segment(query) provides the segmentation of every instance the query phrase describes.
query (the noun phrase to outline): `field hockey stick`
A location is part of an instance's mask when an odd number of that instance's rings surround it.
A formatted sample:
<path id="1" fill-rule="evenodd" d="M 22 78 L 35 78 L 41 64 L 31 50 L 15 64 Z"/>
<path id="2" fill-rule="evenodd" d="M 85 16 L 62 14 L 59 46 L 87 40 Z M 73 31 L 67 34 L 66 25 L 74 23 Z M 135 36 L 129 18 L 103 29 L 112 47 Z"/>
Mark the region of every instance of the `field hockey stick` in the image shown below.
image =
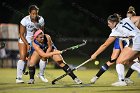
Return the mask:
<path id="1" fill-rule="evenodd" d="M 61 51 L 62 53 L 67 51 L 76 49 L 85 45 L 86 45 L 87 40 L 83 40 L 83 43 L 70 47 L 65 49 Z"/>
<path id="2" fill-rule="evenodd" d="M 28 75 L 29 73 L 30 72 L 26 70 L 28 61 L 29 61 L 30 53 L 31 50 L 29 49 L 27 53 L 27 58 L 25 62 L 24 67 L 22 72 L 24 75 Z"/>
<path id="3" fill-rule="evenodd" d="M 65 77 L 66 76 L 72 71 L 72 72 L 76 70 L 87 63 L 91 61 L 92 59 L 91 58 L 85 61 L 81 64 L 71 70 L 71 71 L 64 74 L 58 77 L 52 81 L 52 84 L 55 84 L 55 82 Z"/>
<path id="4" fill-rule="evenodd" d="M 83 40 L 83 43 L 70 47 L 63 50 L 60 52 L 62 53 L 67 51 L 76 49 L 85 45 L 86 45 L 87 40 Z M 26 62 L 24 66 L 23 73 L 24 75 L 28 75 L 29 72 L 27 71 L 26 70 L 27 63 Z M 28 54 L 29 54 L 29 53 L 28 52 Z"/>
<path id="5" fill-rule="evenodd" d="M 4 48 L 5 46 L 5 42 L 0 42 L 0 49 Z"/>

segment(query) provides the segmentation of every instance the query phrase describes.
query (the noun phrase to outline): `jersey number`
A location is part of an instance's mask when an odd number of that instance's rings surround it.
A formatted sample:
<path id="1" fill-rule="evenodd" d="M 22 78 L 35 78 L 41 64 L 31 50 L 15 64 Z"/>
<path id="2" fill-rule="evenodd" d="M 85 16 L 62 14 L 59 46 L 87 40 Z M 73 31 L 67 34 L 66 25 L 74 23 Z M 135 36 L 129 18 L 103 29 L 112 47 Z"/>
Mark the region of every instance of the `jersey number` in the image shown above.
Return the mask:
<path id="1" fill-rule="evenodd" d="M 123 27 L 130 31 L 134 30 L 134 29 L 130 24 L 126 22 L 122 27 Z"/>

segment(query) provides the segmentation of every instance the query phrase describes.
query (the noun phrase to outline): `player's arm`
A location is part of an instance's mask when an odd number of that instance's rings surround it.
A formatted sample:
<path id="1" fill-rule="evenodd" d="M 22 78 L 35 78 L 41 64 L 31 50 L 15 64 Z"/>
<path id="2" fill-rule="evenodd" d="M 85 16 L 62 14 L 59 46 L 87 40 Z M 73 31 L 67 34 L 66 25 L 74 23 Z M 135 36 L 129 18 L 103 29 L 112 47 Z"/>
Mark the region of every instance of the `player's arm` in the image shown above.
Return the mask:
<path id="1" fill-rule="evenodd" d="M 46 36 L 48 43 L 47 41 L 48 47 L 48 48 L 46 52 L 50 52 L 52 49 L 52 42 L 51 37 L 47 34 L 44 35 Z"/>
<path id="2" fill-rule="evenodd" d="M 137 27 L 139 27 L 140 21 L 140 16 L 133 16 L 132 18 L 131 16 L 131 20 L 135 25 Z"/>
<path id="3" fill-rule="evenodd" d="M 45 24 L 44 19 L 45 18 L 41 17 L 40 18 L 41 22 L 40 20 L 41 28 L 40 28 L 44 33 L 44 28 Z"/>
<path id="4" fill-rule="evenodd" d="M 109 45 L 115 41 L 116 37 L 112 37 L 110 36 L 105 42 L 105 43 L 100 46 L 94 54 L 92 54 L 91 58 L 93 59 L 97 59 L 95 58 L 106 49 Z"/>
<path id="5" fill-rule="evenodd" d="M 59 50 L 52 52 L 47 52 L 45 53 L 38 45 L 33 42 L 33 46 L 35 50 L 40 56 L 45 58 L 46 57 L 51 57 L 53 55 L 57 54 L 61 54 L 61 51 L 57 51 Z"/>

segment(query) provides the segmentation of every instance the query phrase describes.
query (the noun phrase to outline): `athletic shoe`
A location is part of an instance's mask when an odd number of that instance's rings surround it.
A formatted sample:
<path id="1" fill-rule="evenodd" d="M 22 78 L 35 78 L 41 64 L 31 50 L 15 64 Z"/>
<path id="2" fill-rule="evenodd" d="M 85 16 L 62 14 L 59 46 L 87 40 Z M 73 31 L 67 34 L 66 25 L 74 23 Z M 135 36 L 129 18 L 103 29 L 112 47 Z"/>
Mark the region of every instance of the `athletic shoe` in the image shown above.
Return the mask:
<path id="1" fill-rule="evenodd" d="M 93 84 L 97 81 L 99 77 L 95 76 L 90 80 L 92 84 Z"/>
<path id="2" fill-rule="evenodd" d="M 124 81 L 118 81 L 114 83 L 113 82 L 112 86 L 127 86 L 127 83 Z"/>
<path id="3" fill-rule="evenodd" d="M 74 82 L 77 84 L 82 84 L 82 81 L 80 79 L 76 78 L 75 77 Z"/>
<path id="4" fill-rule="evenodd" d="M 43 76 L 45 75 L 41 75 L 37 74 L 39 75 L 35 75 L 44 82 L 47 83 L 49 81 Z"/>
<path id="5" fill-rule="evenodd" d="M 130 78 L 126 78 L 124 79 L 127 84 L 133 84 L 134 83 Z"/>
<path id="6" fill-rule="evenodd" d="M 34 84 L 35 79 L 34 81 L 34 79 L 31 79 L 26 83 L 30 84 Z"/>
<path id="7" fill-rule="evenodd" d="M 25 82 L 21 79 L 23 78 L 16 78 L 16 83 L 23 83 Z"/>

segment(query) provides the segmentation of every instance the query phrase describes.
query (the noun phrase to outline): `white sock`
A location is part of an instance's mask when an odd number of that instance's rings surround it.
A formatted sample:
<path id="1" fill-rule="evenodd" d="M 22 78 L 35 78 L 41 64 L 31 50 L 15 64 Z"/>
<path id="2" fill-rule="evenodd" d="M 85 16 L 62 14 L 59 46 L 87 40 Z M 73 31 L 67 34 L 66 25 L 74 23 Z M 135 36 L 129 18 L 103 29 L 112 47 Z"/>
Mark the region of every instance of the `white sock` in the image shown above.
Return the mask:
<path id="1" fill-rule="evenodd" d="M 44 72 L 46 68 L 47 61 L 44 61 L 40 59 L 39 66 L 40 70 L 39 75 L 44 75 Z"/>
<path id="2" fill-rule="evenodd" d="M 124 65 L 122 64 L 116 64 L 116 70 L 118 74 L 119 81 L 125 80 L 124 79 Z"/>
<path id="3" fill-rule="evenodd" d="M 131 65 L 131 69 L 136 70 L 139 74 L 140 72 L 140 63 L 136 62 L 135 63 Z"/>
<path id="4" fill-rule="evenodd" d="M 17 63 L 17 78 L 22 78 L 22 75 L 24 67 L 25 62 L 23 60 L 19 60 Z"/>

